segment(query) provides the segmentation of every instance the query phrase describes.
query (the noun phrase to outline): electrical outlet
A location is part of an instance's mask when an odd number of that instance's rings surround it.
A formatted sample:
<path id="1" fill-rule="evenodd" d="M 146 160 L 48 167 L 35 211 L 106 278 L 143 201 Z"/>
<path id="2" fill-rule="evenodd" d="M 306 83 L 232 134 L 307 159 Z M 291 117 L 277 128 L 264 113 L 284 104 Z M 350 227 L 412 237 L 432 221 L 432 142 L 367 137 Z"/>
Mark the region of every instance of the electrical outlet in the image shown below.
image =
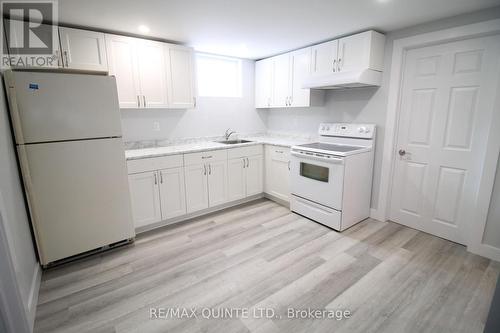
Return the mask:
<path id="1" fill-rule="evenodd" d="M 160 131 L 160 122 L 156 121 L 154 122 L 153 123 L 153 131 Z"/>

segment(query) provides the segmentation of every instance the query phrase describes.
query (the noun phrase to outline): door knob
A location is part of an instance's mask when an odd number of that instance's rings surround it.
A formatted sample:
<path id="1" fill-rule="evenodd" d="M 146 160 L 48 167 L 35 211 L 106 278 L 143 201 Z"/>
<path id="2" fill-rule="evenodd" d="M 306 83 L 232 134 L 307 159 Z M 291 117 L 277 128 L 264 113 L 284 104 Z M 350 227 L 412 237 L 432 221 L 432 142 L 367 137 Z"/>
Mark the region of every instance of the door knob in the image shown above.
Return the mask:
<path id="1" fill-rule="evenodd" d="M 402 149 L 401 148 L 398 152 L 400 156 L 404 156 L 406 153 L 406 151 Z"/>

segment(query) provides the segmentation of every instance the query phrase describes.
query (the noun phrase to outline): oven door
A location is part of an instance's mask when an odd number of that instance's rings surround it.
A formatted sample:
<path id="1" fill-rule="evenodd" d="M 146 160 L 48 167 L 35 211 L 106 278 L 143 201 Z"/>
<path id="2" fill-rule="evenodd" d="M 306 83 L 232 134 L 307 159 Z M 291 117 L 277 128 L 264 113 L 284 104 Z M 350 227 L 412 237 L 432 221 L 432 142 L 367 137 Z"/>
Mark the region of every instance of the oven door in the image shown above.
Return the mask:
<path id="1" fill-rule="evenodd" d="M 303 151 L 293 150 L 291 153 L 291 193 L 297 196 L 337 210 L 341 210 L 342 204 L 343 181 L 344 173 L 344 162 L 343 158 Z"/>

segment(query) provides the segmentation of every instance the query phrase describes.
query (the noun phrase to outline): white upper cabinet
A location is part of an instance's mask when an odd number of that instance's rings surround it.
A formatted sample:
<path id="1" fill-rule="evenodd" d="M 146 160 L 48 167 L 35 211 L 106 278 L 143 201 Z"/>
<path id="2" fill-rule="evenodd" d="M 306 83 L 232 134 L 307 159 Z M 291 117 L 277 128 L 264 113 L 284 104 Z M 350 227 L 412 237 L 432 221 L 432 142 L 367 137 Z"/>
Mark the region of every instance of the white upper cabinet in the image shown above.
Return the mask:
<path id="1" fill-rule="evenodd" d="M 273 58 L 274 63 L 273 70 L 273 89 L 274 93 L 272 106 L 277 107 L 283 107 L 288 106 L 289 101 L 290 97 L 290 54 L 286 54 L 280 55 Z"/>
<path id="2" fill-rule="evenodd" d="M 379 71 L 383 71 L 383 58 L 385 43 L 385 36 L 375 31 L 368 31 L 339 39 L 338 50 L 338 71 L 348 71 L 364 69 L 370 69 Z"/>
<path id="3" fill-rule="evenodd" d="M 3 23 L 5 28 L 5 34 L 7 42 L 7 48 L 10 56 L 19 55 L 21 60 L 23 55 L 15 49 L 23 47 L 26 40 L 24 33 L 24 21 L 5 19 Z M 57 28 L 56 29 L 56 36 L 52 36 L 53 43 L 52 48 L 52 54 L 28 54 L 27 57 L 32 57 L 35 55 L 45 59 L 51 56 L 52 60 L 42 61 L 43 60 L 27 63 L 25 61 L 16 61 L 10 64 L 13 68 L 20 67 L 56 68 L 64 67 L 61 61 L 61 56 L 59 38 Z M 42 24 L 43 27 L 47 27 L 48 28 L 39 30 L 39 34 L 52 33 L 52 30 L 49 25 Z M 41 39 L 39 43 L 43 43 Z"/>
<path id="4" fill-rule="evenodd" d="M 368 31 L 361 33 L 335 40 L 316 45 L 312 47 L 313 53 L 313 64 L 311 70 L 311 75 L 325 75 L 338 72 L 345 72 L 359 70 L 370 69 L 378 71 L 382 71 L 383 67 L 383 59 L 385 43 L 385 36 L 375 31 Z"/>
<path id="5" fill-rule="evenodd" d="M 311 48 L 306 48 L 263 60 L 256 61 L 256 108 L 306 107 L 316 105 L 322 105 L 324 92 L 301 88 L 303 81 L 310 73 L 311 59 Z"/>
<path id="6" fill-rule="evenodd" d="M 273 96 L 273 65 L 274 63 L 272 58 L 261 60 L 256 62 L 255 67 L 255 102 L 256 108 L 266 108 L 271 107 Z"/>
<path id="7" fill-rule="evenodd" d="M 334 40 L 327 42 L 312 46 L 312 64 L 310 72 L 313 75 L 320 75 L 329 74 L 337 70 L 337 60 L 338 44 L 338 40 Z"/>
<path id="8" fill-rule="evenodd" d="M 167 86 L 169 105 L 172 108 L 193 108 L 195 105 L 195 91 L 194 68 L 194 52 L 192 48 L 177 45 L 165 44 L 165 58 L 167 78 Z"/>
<path id="9" fill-rule="evenodd" d="M 135 39 L 133 38 L 123 36 L 106 34 L 105 36 L 109 67 L 109 74 L 115 76 L 117 86 L 120 108 L 137 108 L 141 107 L 140 89 L 137 65 L 136 46 Z"/>
<path id="10" fill-rule="evenodd" d="M 106 34 L 106 43 L 108 52 L 109 68 L 109 73 L 116 76 L 118 91 L 118 95 L 121 108 L 168 108 L 168 102 L 164 53 L 164 44 L 159 42 L 115 35 Z"/>
<path id="11" fill-rule="evenodd" d="M 139 80 L 140 91 L 137 91 L 142 103 L 141 108 L 167 108 L 168 106 L 167 88 L 166 81 L 166 71 L 164 51 L 164 44 L 160 42 L 140 39 L 135 39 L 135 48 L 137 56 L 137 73 Z"/>
<path id="12" fill-rule="evenodd" d="M 105 43 L 105 38 L 103 33 L 78 29 L 63 27 L 59 27 L 59 34 L 61 43 L 62 59 L 65 68 L 84 70 L 108 72 L 108 67 Z"/>

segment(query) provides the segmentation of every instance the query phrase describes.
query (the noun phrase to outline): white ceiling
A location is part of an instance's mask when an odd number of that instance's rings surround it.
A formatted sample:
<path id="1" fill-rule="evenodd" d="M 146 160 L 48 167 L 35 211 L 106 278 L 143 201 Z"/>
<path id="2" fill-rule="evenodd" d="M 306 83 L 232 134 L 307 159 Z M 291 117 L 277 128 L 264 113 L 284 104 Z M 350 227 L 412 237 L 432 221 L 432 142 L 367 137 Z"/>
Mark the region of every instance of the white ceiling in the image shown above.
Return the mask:
<path id="1" fill-rule="evenodd" d="M 59 0 L 59 22 L 133 34 L 141 34 L 138 29 L 138 25 L 147 25 L 150 29 L 149 36 L 178 42 L 193 46 L 196 50 L 245 58 L 258 59 L 343 35 L 372 28 L 386 32 L 442 18 L 500 5 L 500 0 L 84 0 Z"/>

